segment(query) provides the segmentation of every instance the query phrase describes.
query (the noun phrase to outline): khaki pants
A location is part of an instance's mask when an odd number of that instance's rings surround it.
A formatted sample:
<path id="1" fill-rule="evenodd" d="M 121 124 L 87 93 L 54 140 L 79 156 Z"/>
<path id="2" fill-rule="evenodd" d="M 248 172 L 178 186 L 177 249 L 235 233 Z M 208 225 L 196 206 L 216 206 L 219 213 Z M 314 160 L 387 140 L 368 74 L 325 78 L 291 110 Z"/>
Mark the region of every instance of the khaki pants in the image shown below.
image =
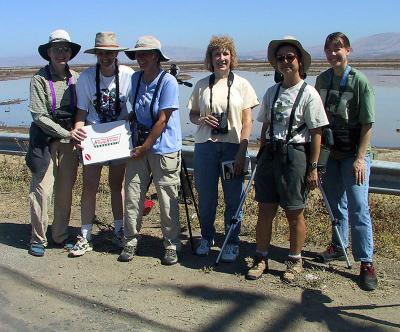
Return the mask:
<path id="1" fill-rule="evenodd" d="M 32 175 L 29 197 L 31 209 L 31 222 L 32 228 L 31 243 L 42 243 L 47 245 L 46 233 L 48 225 L 48 210 L 51 204 L 51 199 L 53 191 L 53 184 L 55 193 L 54 202 L 54 220 L 52 226 L 52 237 L 55 243 L 61 243 L 68 238 L 68 226 L 70 217 L 72 198 L 72 189 L 76 179 L 78 163 L 78 155 L 73 143 L 62 143 L 58 140 L 51 144 L 51 158 L 49 166 L 43 178 L 39 178 Z"/>
<path id="2" fill-rule="evenodd" d="M 125 243 L 128 245 L 135 245 L 142 225 L 142 215 L 147 188 L 150 178 L 151 173 L 156 187 L 160 207 L 161 221 L 161 227 L 163 235 L 165 249 L 171 249 L 180 250 L 181 245 L 180 240 L 180 228 L 178 198 L 178 191 L 180 180 L 181 152 L 179 151 L 168 154 L 149 154 L 137 160 L 130 159 L 127 164 L 125 178 L 125 203 L 124 226 Z"/>

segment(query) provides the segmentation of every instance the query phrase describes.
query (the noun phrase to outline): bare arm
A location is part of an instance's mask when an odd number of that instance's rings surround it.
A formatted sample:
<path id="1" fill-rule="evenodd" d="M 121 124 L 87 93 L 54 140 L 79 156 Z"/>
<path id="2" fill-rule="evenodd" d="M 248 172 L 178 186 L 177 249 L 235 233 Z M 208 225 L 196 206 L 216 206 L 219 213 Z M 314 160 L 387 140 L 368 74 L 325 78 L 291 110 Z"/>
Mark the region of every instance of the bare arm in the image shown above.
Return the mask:
<path id="1" fill-rule="evenodd" d="M 353 168 L 352 170 L 353 174 L 356 178 L 356 182 L 359 186 L 364 183 L 366 179 L 366 169 L 365 158 L 366 152 L 370 142 L 370 138 L 372 133 L 372 123 L 362 125 L 360 135 L 360 141 L 357 153 L 356 159 L 353 164 Z"/>
<path id="2" fill-rule="evenodd" d="M 319 158 L 321 142 L 322 130 L 322 128 L 313 128 L 315 129 L 310 129 L 311 138 L 310 149 L 310 156 L 309 163 L 317 163 Z M 318 185 L 318 173 L 316 168 L 308 167 L 307 172 L 307 176 L 306 180 L 308 188 L 312 190 L 319 186 Z"/>
<path id="3" fill-rule="evenodd" d="M 251 133 L 252 127 L 252 108 L 247 109 L 243 110 L 242 117 L 242 127 L 240 139 L 240 144 L 239 149 L 235 157 L 234 168 L 234 174 L 239 175 L 244 171 L 246 153 Z"/>

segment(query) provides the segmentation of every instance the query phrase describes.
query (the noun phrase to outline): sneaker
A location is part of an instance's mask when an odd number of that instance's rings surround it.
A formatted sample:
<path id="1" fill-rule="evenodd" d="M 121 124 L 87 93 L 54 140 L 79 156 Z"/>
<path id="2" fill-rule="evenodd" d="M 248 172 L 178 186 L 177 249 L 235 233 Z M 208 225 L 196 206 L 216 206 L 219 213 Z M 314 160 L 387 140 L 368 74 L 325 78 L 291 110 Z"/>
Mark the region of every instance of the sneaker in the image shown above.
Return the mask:
<path id="1" fill-rule="evenodd" d="M 208 255 L 209 252 L 212 245 L 214 245 L 214 241 L 212 240 L 211 242 L 207 240 L 204 238 L 202 238 L 199 245 L 196 250 L 196 254 L 200 256 L 204 256 Z"/>
<path id="2" fill-rule="evenodd" d="M 117 233 L 113 232 L 113 234 L 111 242 L 116 246 L 119 248 L 123 248 L 124 246 L 124 232 L 122 227 Z"/>
<path id="3" fill-rule="evenodd" d="M 118 258 L 118 261 L 123 262 L 128 262 L 132 260 L 136 254 L 137 252 L 137 245 L 125 245 L 121 253 Z"/>
<path id="4" fill-rule="evenodd" d="M 71 250 L 70 251 L 68 255 L 70 257 L 76 257 L 84 255 L 86 252 L 94 250 L 93 249 L 93 245 L 92 241 L 89 241 L 85 238 L 79 235 L 78 236 L 77 238 L 78 240 Z"/>
<path id="5" fill-rule="evenodd" d="M 174 249 L 166 249 L 164 253 L 164 257 L 162 259 L 162 264 L 165 265 L 173 265 L 177 263 L 178 261 L 177 251 Z"/>
<path id="6" fill-rule="evenodd" d="M 224 262 L 234 262 L 237 258 L 239 254 L 239 245 L 227 244 L 221 257 L 221 261 Z"/>
<path id="7" fill-rule="evenodd" d="M 296 281 L 301 273 L 303 272 L 302 259 L 303 258 L 297 259 L 295 259 L 288 257 L 285 263 L 287 267 L 282 277 L 284 281 L 288 282 L 289 283 Z"/>
<path id="8" fill-rule="evenodd" d="M 267 257 L 259 255 L 256 254 L 253 258 L 253 263 L 251 267 L 248 271 L 246 275 L 246 279 L 250 280 L 254 280 L 259 279 L 262 275 L 262 274 L 267 272 L 268 270 L 268 261 Z"/>
<path id="9" fill-rule="evenodd" d="M 325 251 L 318 253 L 317 254 L 316 261 L 323 263 L 325 262 L 329 262 L 335 260 L 344 261 L 345 257 L 343 253 L 341 248 L 337 248 L 331 243 Z"/>
<path id="10" fill-rule="evenodd" d="M 360 286 L 363 290 L 368 291 L 370 291 L 376 289 L 378 283 L 374 268 L 372 263 L 367 263 L 361 262 L 360 271 Z"/>

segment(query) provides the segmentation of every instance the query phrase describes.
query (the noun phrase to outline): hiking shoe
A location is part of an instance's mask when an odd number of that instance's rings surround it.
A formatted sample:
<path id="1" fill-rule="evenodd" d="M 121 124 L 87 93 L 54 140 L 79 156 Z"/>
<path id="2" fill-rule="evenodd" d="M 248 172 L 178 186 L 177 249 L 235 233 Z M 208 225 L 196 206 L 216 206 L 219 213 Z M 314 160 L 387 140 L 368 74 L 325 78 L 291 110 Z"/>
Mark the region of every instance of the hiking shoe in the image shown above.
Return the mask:
<path id="1" fill-rule="evenodd" d="M 119 248 L 123 248 L 124 246 L 124 232 L 122 227 L 117 233 L 113 232 L 113 235 L 111 241 L 113 244 Z"/>
<path id="2" fill-rule="evenodd" d="M 166 249 L 164 253 L 164 255 L 162 259 L 162 264 L 165 265 L 173 265 L 177 263 L 178 261 L 177 251 L 174 249 Z"/>
<path id="3" fill-rule="evenodd" d="M 231 244 L 227 244 L 222 254 L 221 259 L 222 262 L 234 262 L 237 258 L 239 254 L 239 246 L 237 245 Z"/>
<path id="4" fill-rule="evenodd" d="M 321 263 L 333 261 L 334 260 L 345 261 L 345 257 L 341 248 L 337 248 L 331 243 L 325 251 L 318 253 L 317 254 L 316 261 Z"/>
<path id="5" fill-rule="evenodd" d="M 297 259 L 295 259 L 288 257 L 285 263 L 287 267 L 282 277 L 284 281 L 290 283 L 296 281 L 301 273 L 303 272 L 302 259 L 303 258 Z"/>
<path id="6" fill-rule="evenodd" d="M 202 238 L 199 245 L 196 249 L 196 254 L 199 256 L 204 256 L 208 255 L 209 252 L 212 245 L 214 245 L 214 241 L 208 241 L 207 239 L 203 238 Z"/>
<path id="7" fill-rule="evenodd" d="M 360 286 L 363 290 L 367 291 L 371 291 L 375 289 L 376 289 L 378 283 L 374 268 L 372 264 L 373 263 L 369 263 L 361 262 L 360 269 Z"/>
<path id="8" fill-rule="evenodd" d="M 252 265 L 248 271 L 246 275 L 246 279 L 250 280 L 254 280 L 259 279 L 262 275 L 262 274 L 267 272 L 268 270 L 268 261 L 267 257 L 259 255 L 256 254 L 253 258 L 253 262 Z"/>
<path id="9" fill-rule="evenodd" d="M 93 249 L 93 245 L 92 241 L 89 241 L 85 238 L 79 235 L 78 236 L 77 238 L 78 240 L 71 250 L 70 251 L 68 255 L 68 257 L 76 257 L 84 255 L 86 252 L 94 250 Z"/>
<path id="10" fill-rule="evenodd" d="M 125 245 L 121 253 L 118 258 L 118 261 L 123 262 L 128 262 L 132 260 L 136 254 L 137 252 L 137 245 Z"/>

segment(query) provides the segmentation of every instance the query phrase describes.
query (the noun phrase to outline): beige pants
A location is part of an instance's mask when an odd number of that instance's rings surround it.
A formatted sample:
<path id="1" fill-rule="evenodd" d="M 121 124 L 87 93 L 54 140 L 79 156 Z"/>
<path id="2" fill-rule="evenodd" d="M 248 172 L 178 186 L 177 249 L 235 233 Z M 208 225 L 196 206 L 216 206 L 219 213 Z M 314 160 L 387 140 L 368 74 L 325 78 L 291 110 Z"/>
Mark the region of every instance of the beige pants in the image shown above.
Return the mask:
<path id="1" fill-rule="evenodd" d="M 46 233 L 48 225 L 48 210 L 51 204 L 51 200 L 54 184 L 54 220 L 52 224 L 52 238 L 57 243 L 61 243 L 68 238 L 68 226 L 70 217 L 72 198 L 72 189 L 76 179 L 78 163 L 78 155 L 73 143 L 62 143 L 58 140 L 51 144 L 51 158 L 49 166 L 43 178 L 39 178 L 32 175 L 29 197 L 31 209 L 31 222 L 32 228 L 31 243 L 42 243 L 47 245 Z"/>
<path id="2" fill-rule="evenodd" d="M 180 228 L 178 198 L 178 191 L 180 179 L 181 151 L 168 154 L 149 154 L 137 160 L 130 159 L 127 164 L 125 178 L 125 205 L 124 224 L 125 244 L 132 245 L 136 244 L 142 224 L 142 215 L 147 188 L 150 178 L 150 174 L 153 174 L 153 179 L 157 192 L 160 207 L 161 221 L 161 227 L 163 235 L 165 248 L 180 250 L 181 246 L 180 239 Z"/>

